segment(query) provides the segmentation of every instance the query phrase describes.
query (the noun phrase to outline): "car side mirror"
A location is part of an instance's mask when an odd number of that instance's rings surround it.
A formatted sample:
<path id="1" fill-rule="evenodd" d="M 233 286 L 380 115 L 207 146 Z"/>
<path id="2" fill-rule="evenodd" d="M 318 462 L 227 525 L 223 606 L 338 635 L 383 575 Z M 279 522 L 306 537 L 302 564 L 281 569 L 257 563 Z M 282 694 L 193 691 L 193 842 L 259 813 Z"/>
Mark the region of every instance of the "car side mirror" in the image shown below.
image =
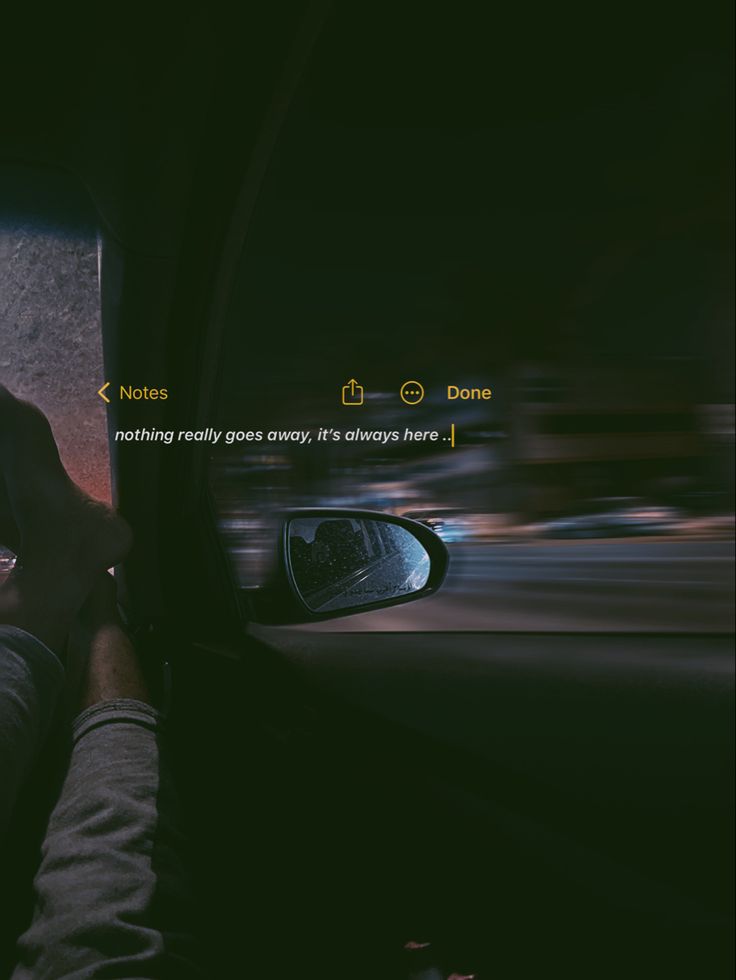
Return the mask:
<path id="1" fill-rule="evenodd" d="M 287 623 L 315 621 L 367 611 L 411 601 L 436 592 L 444 579 L 449 561 L 446 545 L 429 527 L 410 520 L 376 512 L 330 508 L 293 511 L 286 516 L 280 535 L 277 573 L 271 585 L 259 591 L 252 604 L 252 619 L 264 623 Z"/>

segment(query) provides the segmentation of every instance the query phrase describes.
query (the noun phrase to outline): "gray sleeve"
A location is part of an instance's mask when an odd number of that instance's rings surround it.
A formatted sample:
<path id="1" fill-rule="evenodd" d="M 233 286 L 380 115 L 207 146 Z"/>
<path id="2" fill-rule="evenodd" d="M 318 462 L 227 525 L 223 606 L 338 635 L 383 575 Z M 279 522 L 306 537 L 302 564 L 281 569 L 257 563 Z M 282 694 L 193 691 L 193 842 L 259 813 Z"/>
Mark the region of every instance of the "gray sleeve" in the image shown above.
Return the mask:
<path id="1" fill-rule="evenodd" d="M 178 826 L 176 799 L 162 757 L 159 716 L 151 706 L 133 699 L 99 703 L 85 710 L 74 722 L 72 754 L 67 776 L 49 822 L 35 883 L 36 905 L 33 922 L 19 942 L 19 962 L 13 980 L 112 976 L 130 978 L 202 976 L 194 965 L 191 903 L 182 858 L 183 841 Z"/>
<path id="2" fill-rule="evenodd" d="M 21 629 L 2 625 L 0 629 L 0 837 L 4 836 L 20 789 L 38 753 L 52 721 L 64 680 L 64 670 L 60 661 L 40 640 Z"/>

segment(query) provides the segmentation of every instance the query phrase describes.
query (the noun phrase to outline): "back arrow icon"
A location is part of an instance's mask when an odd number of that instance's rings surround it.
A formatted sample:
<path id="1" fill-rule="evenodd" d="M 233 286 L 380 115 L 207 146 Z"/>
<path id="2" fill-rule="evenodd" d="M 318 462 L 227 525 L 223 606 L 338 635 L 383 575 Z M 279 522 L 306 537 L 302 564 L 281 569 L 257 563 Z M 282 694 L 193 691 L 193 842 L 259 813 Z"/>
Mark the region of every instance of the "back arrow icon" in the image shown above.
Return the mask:
<path id="1" fill-rule="evenodd" d="M 104 394 L 105 390 L 110 386 L 110 382 L 106 382 L 98 391 L 98 395 L 108 404 L 110 403 L 110 399 Z"/>

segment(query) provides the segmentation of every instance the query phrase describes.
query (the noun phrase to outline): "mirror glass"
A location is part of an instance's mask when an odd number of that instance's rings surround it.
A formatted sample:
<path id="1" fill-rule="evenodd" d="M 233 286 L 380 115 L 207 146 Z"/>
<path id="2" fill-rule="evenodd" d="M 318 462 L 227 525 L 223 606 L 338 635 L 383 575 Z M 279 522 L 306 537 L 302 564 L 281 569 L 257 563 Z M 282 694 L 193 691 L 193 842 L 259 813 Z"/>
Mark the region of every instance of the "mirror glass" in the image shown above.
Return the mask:
<path id="1" fill-rule="evenodd" d="M 295 519 L 290 522 L 288 532 L 289 561 L 295 585 L 308 608 L 314 612 L 329 612 L 403 597 L 422 590 L 429 579 L 430 559 L 426 550 L 410 531 L 385 520 L 341 517 L 311 517 Z"/>

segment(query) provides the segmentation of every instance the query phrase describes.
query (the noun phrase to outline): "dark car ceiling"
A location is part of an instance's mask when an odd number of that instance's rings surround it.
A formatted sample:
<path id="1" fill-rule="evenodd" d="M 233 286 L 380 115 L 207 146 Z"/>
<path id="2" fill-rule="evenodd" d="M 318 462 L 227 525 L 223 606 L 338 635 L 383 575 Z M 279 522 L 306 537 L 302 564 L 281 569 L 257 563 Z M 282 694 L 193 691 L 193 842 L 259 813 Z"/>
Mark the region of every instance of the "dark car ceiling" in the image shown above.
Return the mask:
<path id="1" fill-rule="evenodd" d="M 261 124 L 306 4 L 283 2 L 239 9 L 209 3 L 207 11 L 170 6 L 149 6 L 49 5 L 46 10 L 29 7 L 12 13 L 3 31 L 5 40 L 2 61 L 4 116 L 0 152 L 5 159 L 69 168 L 85 182 L 103 221 L 120 244 L 153 256 L 175 255 L 185 223 L 192 184 L 203 154 L 216 152 L 221 142 L 214 136 L 219 128 L 228 132 L 242 155 L 236 160 L 233 154 L 220 159 L 223 183 L 234 164 L 242 171 L 243 155 Z"/>
<path id="2" fill-rule="evenodd" d="M 153 255 L 171 255 L 182 231 L 196 169 L 221 149 L 225 132 L 230 152 L 216 160 L 223 183 L 233 166 L 242 173 L 245 152 L 259 130 L 304 19 L 318 7 L 303 0 L 281 0 L 277 3 L 243 4 L 210 3 L 193 9 L 171 5 L 47 5 L 17 9 L 5 16 L 2 67 L 4 99 L 1 156 L 69 168 L 83 179 L 104 219 L 120 242 Z M 677 184 L 680 195 L 696 190 L 691 171 L 714 157 L 712 141 L 728 137 L 711 124 L 730 88 L 717 83 L 730 68 L 730 5 L 712 2 L 699 6 L 697 17 L 664 3 L 619 5 L 609 15 L 578 2 L 520 10 L 497 7 L 484 13 L 473 3 L 452 8 L 412 3 L 400 6 L 335 4 L 326 28 L 326 56 L 312 83 L 325 115 L 346 125 L 397 128 L 495 126 L 508 132 L 526 124 L 600 113 L 616 102 L 642 118 L 642 147 L 651 143 L 645 124 L 653 102 L 666 90 L 678 90 L 673 103 L 660 105 L 661 135 L 665 138 L 671 106 L 692 103 L 688 118 L 701 118 L 701 132 L 670 136 L 674 150 L 668 172 L 655 175 L 640 166 L 638 176 L 651 194 L 669 196 Z M 550 158 L 536 161 L 540 178 L 556 165 L 551 142 Z M 346 84 L 335 85 L 336 66 Z"/>

